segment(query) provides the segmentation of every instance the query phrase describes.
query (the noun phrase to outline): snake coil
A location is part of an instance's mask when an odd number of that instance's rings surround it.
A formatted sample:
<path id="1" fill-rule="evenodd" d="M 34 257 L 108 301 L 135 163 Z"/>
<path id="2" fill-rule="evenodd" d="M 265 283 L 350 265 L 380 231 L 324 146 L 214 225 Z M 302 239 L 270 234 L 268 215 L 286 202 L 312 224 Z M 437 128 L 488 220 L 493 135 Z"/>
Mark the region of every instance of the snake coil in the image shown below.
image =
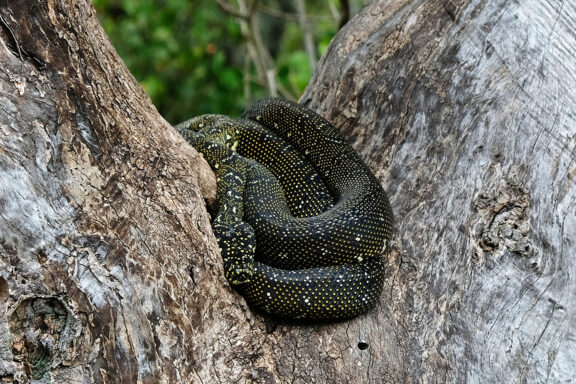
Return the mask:
<path id="1" fill-rule="evenodd" d="M 217 176 L 218 211 L 212 224 L 222 255 L 227 279 L 253 306 L 276 316 L 315 319 L 340 319 L 352 317 L 367 311 L 375 304 L 381 292 L 384 275 L 384 266 L 381 255 L 391 236 L 394 219 L 387 197 L 379 182 L 336 128 L 319 115 L 295 103 L 278 99 L 264 99 L 251 106 L 240 119 L 234 120 L 222 115 L 205 115 L 194 118 L 176 126 L 181 135 L 205 157 Z"/>

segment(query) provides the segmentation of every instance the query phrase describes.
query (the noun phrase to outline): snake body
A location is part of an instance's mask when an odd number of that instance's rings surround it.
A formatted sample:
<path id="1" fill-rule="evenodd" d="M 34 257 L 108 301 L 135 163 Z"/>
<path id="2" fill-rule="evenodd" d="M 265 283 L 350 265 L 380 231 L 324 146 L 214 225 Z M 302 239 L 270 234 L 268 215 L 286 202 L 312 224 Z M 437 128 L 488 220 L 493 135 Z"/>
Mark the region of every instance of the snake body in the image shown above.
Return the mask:
<path id="1" fill-rule="evenodd" d="M 226 276 L 251 305 L 271 314 L 283 317 L 318 319 L 339 319 L 353 317 L 372 308 L 381 292 L 384 275 L 384 266 L 381 255 L 391 236 L 394 218 L 387 197 L 379 182 L 336 128 L 319 115 L 295 103 L 277 99 L 266 99 L 255 103 L 237 121 L 221 115 L 203 115 L 178 125 L 177 129 L 206 159 L 216 174 L 218 182 L 218 211 L 212 225 L 222 254 Z"/>

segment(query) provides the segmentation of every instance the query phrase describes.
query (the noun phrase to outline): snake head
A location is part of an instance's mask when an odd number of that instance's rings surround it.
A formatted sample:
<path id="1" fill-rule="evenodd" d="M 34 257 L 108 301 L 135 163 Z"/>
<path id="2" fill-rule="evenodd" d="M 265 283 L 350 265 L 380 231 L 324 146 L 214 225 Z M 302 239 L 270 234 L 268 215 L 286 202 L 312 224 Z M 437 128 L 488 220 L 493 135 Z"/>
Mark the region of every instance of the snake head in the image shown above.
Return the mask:
<path id="1" fill-rule="evenodd" d="M 241 285 L 249 282 L 254 272 L 254 254 L 256 247 L 255 235 L 251 226 L 237 218 L 229 218 L 225 221 L 218 218 L 214 221 L 212 226 L 220 248 L 224 264 L 225 275 L 231 285 Z"/>
<path id="2" fill-rule="evenodd" d="M 225 274 L 227 279 L 231 285 L 241 285 L 249 283 L 253 274 L 253 263 L 251 268 L 242 268 L 234 264 L 227 266 L 225 262 Z"/>

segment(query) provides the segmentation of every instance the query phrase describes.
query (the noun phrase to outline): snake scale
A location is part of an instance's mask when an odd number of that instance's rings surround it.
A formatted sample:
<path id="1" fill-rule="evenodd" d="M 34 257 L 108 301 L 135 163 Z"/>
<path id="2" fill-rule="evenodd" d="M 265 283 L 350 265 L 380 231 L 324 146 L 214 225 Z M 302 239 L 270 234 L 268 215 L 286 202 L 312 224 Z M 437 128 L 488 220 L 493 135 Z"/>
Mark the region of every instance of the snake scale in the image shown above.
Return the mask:
<path id="1" fill-rule="evenodd" d="M 239 120 L 220 115 L 205 115 L 194 118 L 176 126 L 180 134 L 204 156 L 216 174 L 218 207 L 212 226 L 220 248 L 227 278 L 252 306 L 276 316 L 292 318 L 321 319 L 341 319 L 353 317 L 370 309 L 378 299 L 383 285 L 384 267 L 381 255 L 391 236 L 394 220 L 390 204 L 379 182 L 336 128 L 319 115 L 293 102 L 272 98 L 259 101 L 246 110 Z"/>

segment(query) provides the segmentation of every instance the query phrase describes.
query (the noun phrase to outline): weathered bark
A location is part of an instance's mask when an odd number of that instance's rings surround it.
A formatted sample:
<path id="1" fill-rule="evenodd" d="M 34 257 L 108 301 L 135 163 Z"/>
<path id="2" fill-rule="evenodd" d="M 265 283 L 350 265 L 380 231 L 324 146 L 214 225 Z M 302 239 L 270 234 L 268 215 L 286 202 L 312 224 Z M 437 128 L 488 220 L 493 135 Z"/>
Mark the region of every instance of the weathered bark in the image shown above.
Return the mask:
<path id="1" fill-rule="evenodd" d="M 568 2 L 530 0 L 519 3 L 504 1 L 402 1 L 372 2 L 341 31 L 320 63 L 303 101 L 340 126 L 387 188 L 398 220 L 397 234 L 387 258 L 389 267 L 380 306 L 363 317 L 335 324 L 280 324 L 270 334 L 262 317 L 253 313 L 225 281 L 202 198 L 214 192 L 214 181 L 204 162 L 163 120 L 114 52 L 99 26 L 90 3 L 85 0 L 0 1 L 0 311 L 0 377 L 6 382 L 143 382 L 373 383 L 392 382 L 555 382 L 571 380 L 576 348 L 574 259 L 576 227 L 576 148 L 575 7 Z"/>
<path id="2" fill-rule="evenodd" d="M 573 380 L 576 357 L 576 283 L 575 277 L 576 244 L 576 154 L 576 8 L 573 2 L 540 1 L 405 1 L 372 2 L 335 40 L 319 66 L 305 96 L 309 106 L 328 117 L 348 135 L 367 162 L 373 166 L 389 193 L 397 218 L 398 232 L 393 254 L 400 253 L 398 264 L 393 264 L 380 313 L 390 312 L 401 328 L 400 346 L 408 381 L 464 383 L 561 382 Z M 372 376 L 384 372 L 383 361 L 373 361 Z M 371 339 L 386 340 L 386 334 L 370 333 Z"/>

